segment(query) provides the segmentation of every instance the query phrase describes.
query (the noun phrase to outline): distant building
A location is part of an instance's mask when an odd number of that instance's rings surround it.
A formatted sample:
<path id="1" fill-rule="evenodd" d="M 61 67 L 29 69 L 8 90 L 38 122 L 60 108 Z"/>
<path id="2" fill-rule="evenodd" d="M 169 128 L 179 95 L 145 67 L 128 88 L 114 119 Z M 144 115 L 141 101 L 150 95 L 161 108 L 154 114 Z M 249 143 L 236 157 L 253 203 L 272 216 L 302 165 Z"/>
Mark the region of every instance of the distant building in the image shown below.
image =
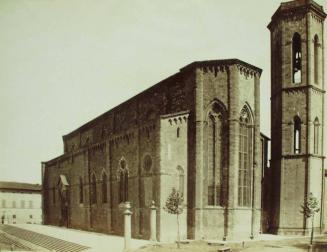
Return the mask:
<path id="1" fill-rule="evenodd" d="M 16 224 L 29 223 L 38 224 L 42 222 L 41 194 L 41 185 L 37 184 L 22 183 L 14 182 L 0 182 L 0 210 L 1 224 Z"/>

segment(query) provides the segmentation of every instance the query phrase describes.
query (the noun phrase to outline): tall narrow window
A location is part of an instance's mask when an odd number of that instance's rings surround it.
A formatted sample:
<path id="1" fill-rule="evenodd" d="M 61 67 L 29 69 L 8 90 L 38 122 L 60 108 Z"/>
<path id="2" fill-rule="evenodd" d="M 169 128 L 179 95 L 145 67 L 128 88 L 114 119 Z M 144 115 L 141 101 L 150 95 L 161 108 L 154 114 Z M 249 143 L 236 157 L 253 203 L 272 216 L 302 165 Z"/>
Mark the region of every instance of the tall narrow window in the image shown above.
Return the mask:
<path id="1" fill-rule="evenodd" d="M 208 205 L 215 205 L 215 178 L 214 180 L 215 174 L 215 132 L 215 121 L 213 116 L 209 116 L 208 127 Z"/>
<path id="2" fill-rule="evenodd" d="M 102 203 L 107 203 L 107 175 L 104 173 L 103 172 L 102 179 Z"/>
<path id="3" fill-rule="evenodd" d="M 239 128 L 239 161 L 238 184 L 238 205 L 244 207 L 251 207 L 251 177 L 252 155 L 252 145 L 253 139 L 252 135 L 251 120 L 250 114 L 247 108 L 245 106 L 241 112 Z"/>
<path id="4" fill-rule="evenodd" d="M 319 122 L 318 118 L 315 118 L 314 125 L 314 154 L 318 154 L 319 150 L 319 125 L 320 127 Z"/>
<path id="5" fill-rule="evenodd" d="M 93 174 L 91 180 L 91 202 L 92 204 L 96 204 L 97 202 L 97 194 L 96 183 L 96 179 L 95 174 Z"/>
<path id="6" fill-rule="evenodd" d="M 292 43 L 292 73 L 293 83 L 301 83 L 302 73 L 302 62 L 301 57 L 302 59 L 301 46 L 301 36 L 297 33 L 296 32 L 293 36 Z"/>
<path id="7" fill-rule="evenodd" d="M 177 131 L 177 133 L 176 134 L 178 139 L 180 136 L 180 128 L 178 126 Z"/>
<path id="8" fill-rule="evenodd" d="M 83 184 L 83 180 L 81 176 L 79 179 L 79 202 L 81 205 L 84 201 L 84 197 L 83 186 L 84 188 Z"/>
<path id="9" fill-rule="evenodd" d="M 184 171 L 182 167 L 181 166 L 177 166 L 178 178 L 178 184 L 179 192 L 183 194 L 184 194 Z"/>
<path id="10" fill-rule="evenodd" d="M 122 159 L 119 162 L 119 167 L 117 177 L 118 177 L 119 187 L 119 203 L 128 201 L 128 170 L 126 161 L 124 158 L 120 158 Z"/>
<path id="11" fill-rule="evenodd" d="M 319 82 L 319 50 L 318 45 L 319 47 L 319 39 L 317 35 L 315 35 L 314 40 L 314 81 L 317 85 Z"/>
<path id="12" fill-rule="evenodd" d="M 223 180 L 224 162 L 223 158 L 224 146 L 224 139 L 223 135 L 224 131 L 223 128 L 225 111 L 224 106 L 217 102 L 215 102 L 212 106 L 211 110 L 208 116 L 208 123 L 206 127 L 207 155 L 207 160 L 206 158 L 207 166 L 207 204 L 213 206 L 223 206 L 224 197 L 223 194 L 224 181 Z"/>
<path id="13" fill-rule="evenodd" d="M 295 154 L 299 154 L 301 151 L 301 119 L 297 116 L 295 116 L 294 119 L 294 136 L 293 134 L 294 140 L 294 152 Z"/>

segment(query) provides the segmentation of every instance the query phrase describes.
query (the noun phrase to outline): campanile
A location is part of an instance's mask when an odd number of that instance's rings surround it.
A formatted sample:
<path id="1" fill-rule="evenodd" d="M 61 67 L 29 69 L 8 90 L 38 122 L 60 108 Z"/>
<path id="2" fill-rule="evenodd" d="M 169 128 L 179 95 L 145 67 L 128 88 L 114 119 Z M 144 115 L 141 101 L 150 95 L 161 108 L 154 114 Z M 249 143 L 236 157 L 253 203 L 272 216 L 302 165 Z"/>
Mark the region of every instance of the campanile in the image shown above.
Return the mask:
<path id="1" fill-rule="evenodd" d="M 324 48 L 323 25 L 326 15 L 322 7 L 313 1 L 309 0 L 297 0 L 283 3 L 274 14 L 268 27 L 271 33 L 271 156 L 271 167 L 273 171 L 273 203 L 274 207 L 271 212 L 270 232 L 281 234 L 305 234 L 311 226 L 300 212 L 300 207 L 307 199 L 311 192 L 321 203 L 324 195 L 323 188 L 324 154 L 323 146 L 324 104 Z M 316 231 L 320 231 L 323 225 L 322 215 L 323 209 L 317 214 L 314 224 Z"/>

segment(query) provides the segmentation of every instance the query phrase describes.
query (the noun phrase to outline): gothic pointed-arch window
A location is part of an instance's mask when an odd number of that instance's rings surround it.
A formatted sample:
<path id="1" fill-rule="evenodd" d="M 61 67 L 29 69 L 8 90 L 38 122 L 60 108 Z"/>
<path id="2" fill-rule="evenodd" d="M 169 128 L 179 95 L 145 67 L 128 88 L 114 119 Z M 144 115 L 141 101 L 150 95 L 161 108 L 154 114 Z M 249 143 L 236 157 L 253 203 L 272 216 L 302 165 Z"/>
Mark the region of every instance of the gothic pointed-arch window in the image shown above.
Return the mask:
<path id="1" fill-rule="evenodd" d="M 301 119 L 297 116 L 295 116 L 294 119 L 293 139 L 294 151 L 295 154 L 299 154 L 301 151 Z"/>
<path id="2" fill-rule="evenodd" d="M 96 182 L 96 178 L 95 174 L 92 174 L 91 183 L 91 202 L 92 204 L 96 204 L 97 202 L 97 193 Z"/>
<path id="3" fill-rule="evenodd" d="M 225 143 L 224 130 L 225 110 L 223 106 L 215 102 L 211 107 L 208 116 L 206 130 L 206 135 L 207 155 L 206 159 L 207 165 L 207 204 L 210 206 L 222 206 L 224 198 L 223 194 L 224 186 L 223 169 L 224 171 L 224 147 Z"/>
<path id="4" fill-rule="evenodd" d="M 317 85 L 319 82 L 319 39 L 317 35 L 315 35 L 314 38 L 314 81 Z"/>
<path id="5" fill-rule="evenodd" d="M 83 184 L 83 180 L 81 176 L 79 179 L 79 202 L 81 205 L 84 201 L 84 196 L 83 189 L 84 185 Z"/>
<path id="6" fill-rule="evenodd" d="M 296 32 L 293 36 L 292 41 L 292 75 L 293 83 L 301 83 L 302 79 L 302 61 L 301 42 L 301 36 L 297 33 Z"/>
<path id="7" fill-rule="evenodd" d="M 119 201 L 120 203 L 128 201 L 128 170 L 127 163 L 124 157 L 122 157 L 119 162 L 118 174 L 117 175 L 118 180 L 119 184 Z"/>
<path id="8" fill-rule="evenodd" d="M 216 138 L 215 133 L 216 135 L 215 128 L 215 122 L 214 117 L 210 116 L 208 122 L 208 173 L 208 205 L 215 205 L 215 194 L 216 190 L 215 179 L 215 171 L 214 167 L 215 165 L 215 140 Z"/>
<path id="9" fill-rule="evenodd" d="M 102 175 L 102 203 L 107 203 L 107 176 L 105 172 Z"/>
<path id="10" fill-rule="evenodd" d="M 251 207 L 251 190 L 252 186 L 251 185 L 252 181 L 251 177 L 252 171 L 251 173 L 252 161 L 252 145 L 253 141 L 252 124 L 251 115 L 248 108 L 244 107 L 241 112 L 239 124 L 239 159 L 238 182 L 238 205 L 244 207 Z"/>
<path id="11" fill-rule="evenodd" d="M 319 125 L 320 127 L 319 122 L 319 120 L 316 116 L 314 123 L 314 154 L 318 154 L 319 152 Z"/>

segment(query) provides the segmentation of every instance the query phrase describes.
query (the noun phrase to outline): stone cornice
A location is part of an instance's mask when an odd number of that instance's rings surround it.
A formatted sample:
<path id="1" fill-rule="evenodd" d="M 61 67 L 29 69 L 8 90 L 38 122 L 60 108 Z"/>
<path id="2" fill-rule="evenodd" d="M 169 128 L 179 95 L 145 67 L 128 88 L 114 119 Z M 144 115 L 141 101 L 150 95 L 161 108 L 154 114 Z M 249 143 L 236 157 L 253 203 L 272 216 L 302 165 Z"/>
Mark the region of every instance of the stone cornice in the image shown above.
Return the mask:
<path id="1" fill-rule="evenodd" d="M 271 99 L 272 98 L 278 95 L 279 95 L 283 92 L 304 92 L 306 90 L 311 89 L 316 92 L 319 93 L 324 94 L 326 91 L 316 86 L 312 85 L 304 85 L 306 86 L 301 86 L 287 87 L 283 88 L 276 92 L 271 95 Z"/>

